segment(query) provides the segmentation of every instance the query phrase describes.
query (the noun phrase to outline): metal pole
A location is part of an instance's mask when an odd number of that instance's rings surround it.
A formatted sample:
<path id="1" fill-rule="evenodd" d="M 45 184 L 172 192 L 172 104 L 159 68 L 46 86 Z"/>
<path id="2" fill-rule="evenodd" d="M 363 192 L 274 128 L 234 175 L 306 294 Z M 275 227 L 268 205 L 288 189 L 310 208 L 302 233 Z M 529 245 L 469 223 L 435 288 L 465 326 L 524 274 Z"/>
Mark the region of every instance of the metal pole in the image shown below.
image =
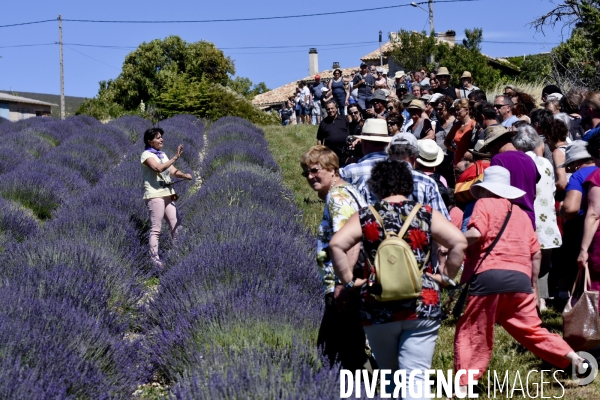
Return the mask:
<path id="1" fill-rule="evenodd" d="M 433 3 L 433 0 L 429 0 L 429 18 L 430 30 L 434 35 L 435 37 L 434 22 Z"/>
<path id="2" fill-rule="evenodd" d="M 61 119 L 64 120 L 65 118 L 65 109 L 64 86 L 64 74 L 63 51 L 62 28 L 62 15 L 58 15 L 59 27 L 59 46 L 60 68 L 60 111 Z"/>
<path id="3" fill-rule="evenodd" d="M 382 51 L 382 32 L 380 29 L 379 34 L 379 44 L 380 60 L 380 64 L 381 68 L 383 66 Z"/>

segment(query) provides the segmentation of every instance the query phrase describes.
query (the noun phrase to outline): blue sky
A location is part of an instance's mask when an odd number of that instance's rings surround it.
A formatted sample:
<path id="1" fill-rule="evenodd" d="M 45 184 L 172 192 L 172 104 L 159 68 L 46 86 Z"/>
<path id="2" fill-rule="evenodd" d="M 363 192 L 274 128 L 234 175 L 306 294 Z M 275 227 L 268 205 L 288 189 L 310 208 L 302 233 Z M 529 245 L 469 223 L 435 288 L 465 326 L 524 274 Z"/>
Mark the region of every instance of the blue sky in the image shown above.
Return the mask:
<path id="1" fill-rule="evenodd" d="M 236 75 L 248 77 L 255 82 L 264 81 L 271 89 L 308 75 L 308 49 L 315 46 L 319 51 L 319 69 L 329 69 L 335 60 L 345 67 L 358 66 L 360 57 L 378 48 L 378 31 L 384 31 L 384 41 L 389 31 L 428 29 L 428 12 L 409 6 L 347 14 L 261 21 L 190 24 L 100 24 L 63 22 L 63 43 L 132 47 L 124 49 L 66 46 L 64 50 L 65 90 L 66 95 L 93 97 L 97 92 L 99 81 L 114 78 L 118 75 L 125 56 L 142 42 L 177 34 L 189 42 L 206 40 L 214 43 L 235 61 Z M 30 0 L 26 4 L 16 1 L 2 3 L 0 17 L 0 25 L 54 19 L 60 14 L 71 19 L 130 20 L 185 20 L 226 19 L 322 13 L 409 4 L 409 0 L 384 0 L 372 3 L 350 0 L 343 2 L 302 2 L 264 1 L 143 1 L 48 1 Z M 545 36 L 526 25 L 552 8 L 551 0 L 480 0 L 475 2 L 434 3 L 435 31 L 456 30 L 458 39 L 464 36 L 464 29 L 483 28 L 484 37 L 483 52 L 493 56 L 525 55 L 548 51 L 559 42 L 568 38 L 568 30 L 561 36 L 560 28 L 546 31 Z M 0 90 L 59 94 L 59 51 L 57 45 L 9 48 L 3 46 L 52 43 L 58 41 L 58 24 L 54 21 L 49 23 L 0 28 Z M 273 49 L 234 49 L 257 46 L 288 47 Z M 536 42 L 531 44 L 507 44 L 494 42 Z M 347 45 L 353 43 L 370 41 L 374 43 Z M 327 44 L 346 44 L 333 46 Z"/>

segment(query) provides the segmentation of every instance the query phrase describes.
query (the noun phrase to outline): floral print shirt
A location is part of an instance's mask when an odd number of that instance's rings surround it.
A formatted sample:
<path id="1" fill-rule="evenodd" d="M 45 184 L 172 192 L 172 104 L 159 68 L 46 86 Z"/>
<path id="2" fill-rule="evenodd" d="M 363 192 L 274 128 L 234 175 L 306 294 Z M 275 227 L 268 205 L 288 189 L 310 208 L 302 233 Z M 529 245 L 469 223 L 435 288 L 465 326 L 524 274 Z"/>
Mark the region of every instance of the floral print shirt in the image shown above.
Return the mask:
<path id="1" fill-rule="evenodd" d="M 538 156 L 534 153 L 529 151 L 524 154 L 529 155 L 535 163 L 541 177 L 536 186 L 536 196 L 534 202 L 534 208 L 536 219 L 536 230 L 540 244 L 541 249 L 548 249 L 557 248 L 562 245 L 562 238 L 557 224 L 554 197 L 556 191 L 554 170 L 551 164 L 547 159 Z"/>
<path id="2" fill-rule="evenodd" d="M 385 302 L 376 301 L 368 292 L 366 283 L 361 289 L 361 296 L 363 300 L 363 307 L 361 314 L 363 325 L 378 324 L 402 320 L 427 319 L 442 319 L 439 285 L 425 273 L 437 274 L 437 267 L 429 263 L 423 268 L 424 263 L 432 245 L 431 231 L 432 211 L 431 206 L 423 205 L 417 213 L 403 239 L 409 244 L 419 265 L 423 270 L 421 295 L 415 299 Z M 385 237 L 384 232 L 369 208 L 365 207 L 360 210 L 359 214 L 363 235 L 362 241 L 366 255 L 373 264 L 378 247 Z M 411 200 L 407 200 L 398 203 L 378 202 L 374 206 L 384 222 L 386 230 L 390 231 L 399 232 L 405 220 L 417 203 Z M 368 277 L 371 270 L 365 261 L 363 268 L 363 277 Z"/>
<path id="3" fill-rule="evenodd" d="M 325 207 L 322 221 L 319 227 L 317 238 L 317 264 L 320 276 L 325 290 L 325 294 L 333 292 L 338 278 L 335 276 L 329 251 L 329 242 L 335 233 L 340 230 L 351 216 L 362 207 L 367 205 L 366 201 L 352 185 L 347 183 L 331 188 L 325 200 Z M 362 265 L 361 257 L 359 257 L 359 264 Z"/>

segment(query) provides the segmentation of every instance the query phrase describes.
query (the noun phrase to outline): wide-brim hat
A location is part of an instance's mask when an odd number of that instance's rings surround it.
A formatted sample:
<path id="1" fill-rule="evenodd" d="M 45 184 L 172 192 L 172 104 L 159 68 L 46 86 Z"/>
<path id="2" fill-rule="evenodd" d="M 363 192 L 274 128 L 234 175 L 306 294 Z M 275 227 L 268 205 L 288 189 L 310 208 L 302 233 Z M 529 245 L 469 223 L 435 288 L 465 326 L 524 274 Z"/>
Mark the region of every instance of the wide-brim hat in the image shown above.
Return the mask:
<path id="1" fill-rule="evenodd" d="M 438 93 L 436 93 L 432 95 L 429 101 L 431 103 L 436 103 L 440 101 L 440 100 L 444 98 L 444 94 Z"/>
<path id="2" fill-rule="evenodd" d="M 422 111 L 424 110 L 424 106 L 422 101 L 418 99 L 413 99 L 415 100 L 411 100 L 409 105 L 408 105 L 407 109 L 418 109 Z"/>
<path id="3" fill-rule="evenodd" d="M 387 124 L 386 120 L 382 119 L 374 118 L 370 118 L 365 121 L 362 130 L 362 134 L 359 136 L 354 136 L 357 138 L 368 141 L 389 143 L 393 139 L 388 135 Z"/>
<path id="4" fill-rule="evenodd" d="M 430 100 L 432 97 L 431 95 L 427 94 L 422 96 L 421 95 L 420 100 L 428 102 L 430 102 Z"/>
<path id="5" fill-rule="evenodd" d="M 470 193 L 476 198 L 480 198 L 482 188 L 487 190 L 496 195 L 503 198 L 512 200 L 524 196 L 527 192 L 510 185 L 510 173 L 506 168 L 499 166 L 489 166 L 484 172 L 484 177 L 482 182 L 475 183 L 470 189 Z"/>
<path id="6" fill-rule="evenodd" d="M 578 141 L 574 141 L 567 146 L 565 154 L 566 158 L 564 163 L 557 166 L 557 168 L 564 168 L 573 162 L 584 159 L 593 158 L 587 150 L 587 142 L 580 140 L 576 140 Z"/>
<path id="7" fill-rule="evenodd" d="M 451 76 L 451 75 L 446 67 L 439 67 L 437 71 L 436 76 Z"/>
<path id="8" fill-rule="evenodd" d="M 488 152 L 481 152 L 481 151 L 484 147 L 484 139 L 483 141 L 482 139 L 477 141 L 473 149 L 469 149 L 468 151 L 474 155 L 483 158 L 491 158 L 491 154 Z"/>
<path id="9" fill-rule="evenodd" d="M 406 76 L 406 75 L 405 71 L 397 71 L 394 76 L 397 79 L 399 79 L 405 76 Z"/>
<path id="10" fill-rule="evenodd" d="M 408 93 L 404 95 L 402 100 L 402 104 L 408 104 L 414 100 L 418 98 L 412 94 Z"/>
<path id="11" fill-rule="evenodd" d="M 376 100 L 385 102 L 387 101 L 387 97 L 385 92 L 383 90 L 379 89 L 380 90 L 376 90 L 371 99 L 371 101 Z"/>
<path id="12" fill-rule="evenodd" d="M 437 166 L 441 164 L 444 158 L 444 151 L 437 144 L 434 140 L 430 139 L 425 139 L 418 141 L 418 153 L 417 162 L 422 165 L 428 167 L 433 167 Z"/>
<path id="13" fill-rule="evenodd" d="M 472 76 L 470 72 L 468 71 L 464 71 L 460 78 L 460 79 L 467 78 L 472 78 Z"/>
<path id="14" fill-rule="evenodd" d="M 488 147 L 490 143 L 503 136 L 511 133 L 503 126 L 499 124 L 497 125 L 492 125 L 488 127 L 484 130 L 484 146 L 479 150 L 486 151 Z"/>

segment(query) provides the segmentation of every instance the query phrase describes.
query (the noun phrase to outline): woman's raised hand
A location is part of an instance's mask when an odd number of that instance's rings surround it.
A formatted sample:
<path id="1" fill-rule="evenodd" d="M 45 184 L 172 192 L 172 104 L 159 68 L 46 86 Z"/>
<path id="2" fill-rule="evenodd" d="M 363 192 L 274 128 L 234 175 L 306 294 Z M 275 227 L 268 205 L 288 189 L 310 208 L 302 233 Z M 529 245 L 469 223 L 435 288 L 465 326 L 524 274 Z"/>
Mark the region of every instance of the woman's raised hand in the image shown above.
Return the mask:
<path id="1" fill-rule="evenodd" d="M 184 145 L 180 144 L 177 149 L 177 153 L 176 155 L 178 159 L 181 156 L 183 148 L 183 146 Z"/>

